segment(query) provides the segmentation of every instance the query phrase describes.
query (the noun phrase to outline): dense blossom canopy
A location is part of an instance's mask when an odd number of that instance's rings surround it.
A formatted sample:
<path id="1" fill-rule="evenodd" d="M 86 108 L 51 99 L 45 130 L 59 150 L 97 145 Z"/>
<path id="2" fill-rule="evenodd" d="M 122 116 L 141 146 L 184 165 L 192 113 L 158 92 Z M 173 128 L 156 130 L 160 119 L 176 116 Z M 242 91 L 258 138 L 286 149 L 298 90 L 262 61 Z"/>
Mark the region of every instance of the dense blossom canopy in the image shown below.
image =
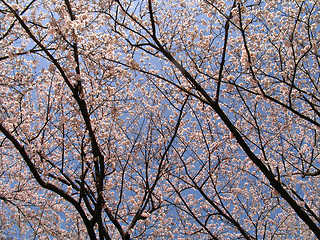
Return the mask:
<path id="1" fill-rule="evenodd" d="M 19 238 L 28 239 L 300 239 L 320 238 L 320 151 L 319 147 L 320 107 L 319 77 L 320 63 L 320 2 L 313 0 L 167 0 L 0 0 L 0 232 L 5 239 Z"/>

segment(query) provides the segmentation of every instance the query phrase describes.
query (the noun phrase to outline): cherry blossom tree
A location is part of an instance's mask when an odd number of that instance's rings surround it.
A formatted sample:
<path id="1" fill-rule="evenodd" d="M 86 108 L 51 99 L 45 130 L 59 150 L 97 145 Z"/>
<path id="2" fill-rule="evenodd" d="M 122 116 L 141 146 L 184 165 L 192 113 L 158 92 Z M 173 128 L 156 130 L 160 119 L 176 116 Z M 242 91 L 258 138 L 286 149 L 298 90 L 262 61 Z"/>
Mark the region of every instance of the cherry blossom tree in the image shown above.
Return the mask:
<path id="1" fill-rule="evenodd" d="M 297 239 L 320 239 L 320 204 L 319 121 L 320 113 L 319 72 L 320 64 L 319 11 L 320 5 L 318 1 L 287 0 L 283 1 L 209 0 L 182 1 L 130 0 L 56 0 L 52 1 L 30 0 L 1 0 L 0 104 L 0 230 L 5 236 L 39 239 Z"/>

